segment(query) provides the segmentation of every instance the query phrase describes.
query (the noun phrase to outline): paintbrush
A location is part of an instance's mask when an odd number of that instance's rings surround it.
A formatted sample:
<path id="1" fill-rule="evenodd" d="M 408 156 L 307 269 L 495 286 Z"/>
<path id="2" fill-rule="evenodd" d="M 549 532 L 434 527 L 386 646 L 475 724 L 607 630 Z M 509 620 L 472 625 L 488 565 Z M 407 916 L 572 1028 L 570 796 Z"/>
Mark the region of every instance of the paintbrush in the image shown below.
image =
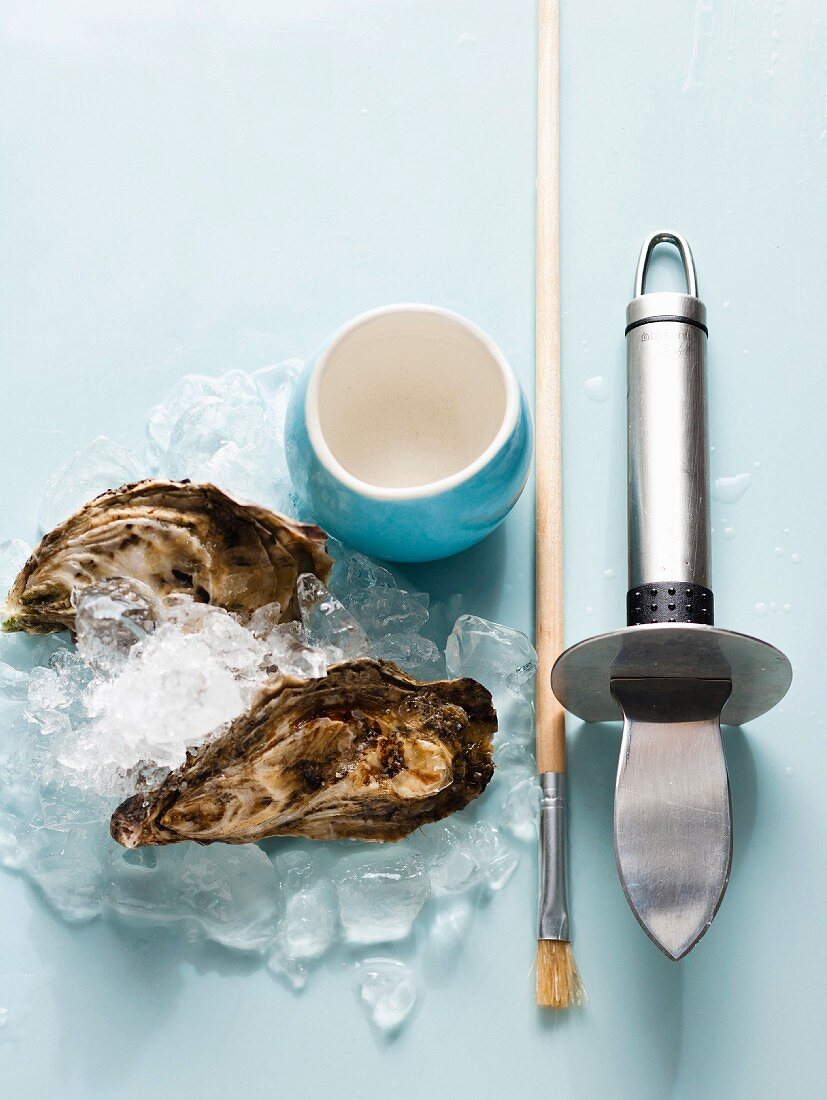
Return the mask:
<path id="1" fill-rule="evenodd" d="M 563 627 L 562 453 L 561 422 L 559 248 L 559 16 L 557 0 L 540 0 L 538 7 L 538 106 L 536 240 L 536 459 L 536 634 L 538 657 L 536 696 L 536 734 L 537 764 L 542 790 L 540 849 L 541 884 L 537 958 L 537 1004 L 560 1009 L 581 1002 L 583 991 L 571 947 L 566 882 L 566 746 L 565 713 L 550 689 L 551 668 L 564 646 Z"/>

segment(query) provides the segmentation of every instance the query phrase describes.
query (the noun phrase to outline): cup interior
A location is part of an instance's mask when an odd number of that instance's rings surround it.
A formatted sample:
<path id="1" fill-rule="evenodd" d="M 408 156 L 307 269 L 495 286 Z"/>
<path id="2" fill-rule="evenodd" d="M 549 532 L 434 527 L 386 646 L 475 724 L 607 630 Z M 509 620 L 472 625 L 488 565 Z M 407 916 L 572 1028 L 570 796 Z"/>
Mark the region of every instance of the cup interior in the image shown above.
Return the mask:
<path id="1" fill-rule="evenodd" d="M 516 384 L 499 350 L 483 333 L 455 314 L 421 307 L 402 307 L 377 311 L 348 326 L 333 341 L 320 360 L 308 398 L 308 418 L 317 417 L 317 430 L 333 462 L 364 486 L 388 490 L 420 490 L 470 474 L 516 418 Z"/>

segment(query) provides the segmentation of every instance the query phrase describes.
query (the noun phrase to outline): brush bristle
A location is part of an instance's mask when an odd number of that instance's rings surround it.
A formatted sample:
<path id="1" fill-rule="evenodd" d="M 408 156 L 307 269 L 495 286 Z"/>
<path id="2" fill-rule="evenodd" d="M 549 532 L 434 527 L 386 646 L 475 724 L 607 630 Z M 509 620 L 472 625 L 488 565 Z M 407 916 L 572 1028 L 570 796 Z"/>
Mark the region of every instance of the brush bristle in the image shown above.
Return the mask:
<path id="1" fill-rule="evenodd" d="M 537 1005 L 554 1008 L 565 1008 L 583 1003 L 584 992 L 581 980 L 577 969 L 570 943 L 556 940 L 538 940 L 536 970 Z"/>

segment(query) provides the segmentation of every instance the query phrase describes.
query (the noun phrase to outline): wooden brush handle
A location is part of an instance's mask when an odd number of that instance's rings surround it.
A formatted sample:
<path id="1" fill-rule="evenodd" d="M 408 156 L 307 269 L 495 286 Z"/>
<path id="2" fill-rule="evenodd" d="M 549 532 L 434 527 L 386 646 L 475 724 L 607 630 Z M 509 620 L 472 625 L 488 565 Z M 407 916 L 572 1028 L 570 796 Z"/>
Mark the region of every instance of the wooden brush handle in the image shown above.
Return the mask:
<path id="1" fill-rule="evenodd" d="M 564 646 L 563 606 L 562 471 L 560 344 L 559 228 L 559 17 L 557 0 L 539 0 L 539 12 L 536 243 L 535 415 L 536 431 L 535 469 L 536 473 L 536 635 L 538 658 L 536 693 L 536 747 L 538 772 L 566 771 L 565 713 L 553 694 L 550 685 L 551 667 Z"/>

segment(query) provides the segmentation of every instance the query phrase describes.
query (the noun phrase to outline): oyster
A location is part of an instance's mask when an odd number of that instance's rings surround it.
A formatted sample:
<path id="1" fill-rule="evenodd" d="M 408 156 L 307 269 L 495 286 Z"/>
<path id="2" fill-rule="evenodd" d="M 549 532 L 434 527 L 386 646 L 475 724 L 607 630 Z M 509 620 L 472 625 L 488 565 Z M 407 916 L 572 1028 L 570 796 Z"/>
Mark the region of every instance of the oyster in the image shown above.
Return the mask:
<path id="1" fill-rule="evenodd" d="M 344 839 L 392 841 L 464 807 L 484 790 L 493 773 L 492 738 L 497 722 L 489 691 L 472 679 L 420 683 L 389 663 L 363 658 L 332 666 L 325 678 L 302 680 L 288 676 L 273 677 L 263 687 L 247 712 L 236 719 L 220 737 L 197 750 L 154 790 L 136 794 L 116 809 L 110 825 L 113 838 L 127 848 L 184 841 L 242 843 L 280 834 L 323 840 Z"/>
<path id="2" fill-rule="evenodd" d="M 147 479 L 100 495 L 45 536 L 21 571 L 6 600 L 4 630 L 43 633 L 75 627 L 75 611 L 70 598 L 73 590 L 113 577 L 132 578 L 147 585 L 156 594 L 185 593 L 243 616 L 268 603 L 279 604 L 282 622 L 299 617 L 296 584 L 299 574 L 310 571 L 325 580 L 333 563 L 325 551 L 325 533 L 317 526 L 299 523 L 258 506 L 239 503 L 212 485 Z"/>

